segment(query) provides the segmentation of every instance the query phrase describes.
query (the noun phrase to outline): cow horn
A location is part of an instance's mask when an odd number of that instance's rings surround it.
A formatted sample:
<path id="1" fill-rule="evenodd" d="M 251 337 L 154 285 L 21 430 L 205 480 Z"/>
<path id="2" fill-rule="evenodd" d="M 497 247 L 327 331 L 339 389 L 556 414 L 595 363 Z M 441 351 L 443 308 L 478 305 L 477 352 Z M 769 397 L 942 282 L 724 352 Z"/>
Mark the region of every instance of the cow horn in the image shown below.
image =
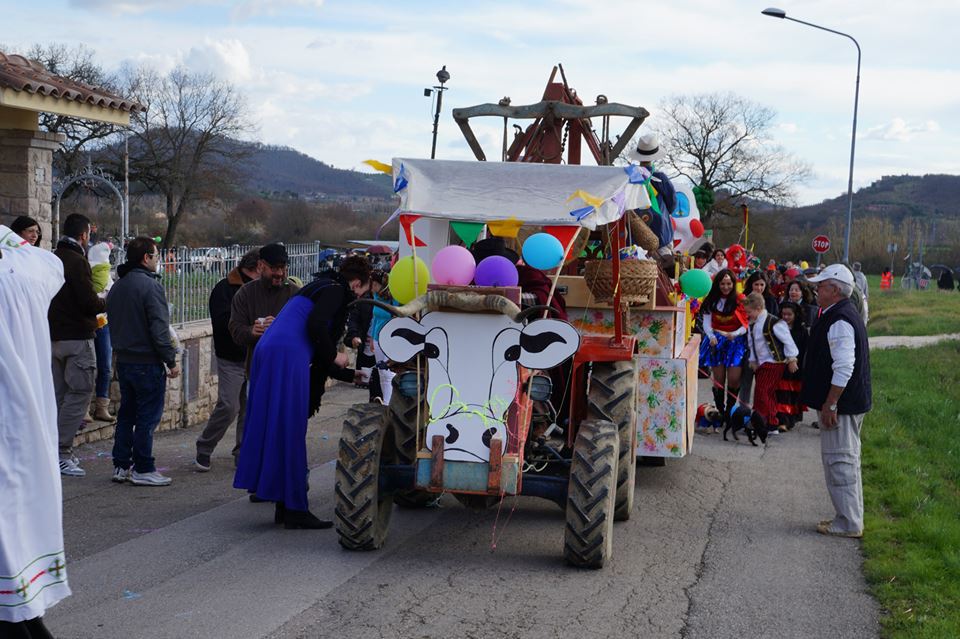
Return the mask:
<path id="1" fill-rule="evenodd" d="M 559 310 L 550 305 L 535 305 L 527 308 L 523 310 L 514 318 L 516 322 L 522 323 L 537 314 L 543 311 L 549 311 L 555 314 L 559 315 Z"/>

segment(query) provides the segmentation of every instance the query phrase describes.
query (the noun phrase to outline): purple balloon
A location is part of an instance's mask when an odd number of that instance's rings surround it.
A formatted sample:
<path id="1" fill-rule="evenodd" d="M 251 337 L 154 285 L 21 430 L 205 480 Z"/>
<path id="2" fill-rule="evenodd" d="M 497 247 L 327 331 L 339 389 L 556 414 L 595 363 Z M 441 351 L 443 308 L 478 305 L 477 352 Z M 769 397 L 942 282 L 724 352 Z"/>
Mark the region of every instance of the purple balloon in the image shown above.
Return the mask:
<path id="1" fill-rule="evenodd" d="M 516 266 L 507 258 L 495 255 L 483 259 L 477 266 L 474 281 L 477 286 L 497 286 L 502 287 L 515 286 L 518 284 L 519 276 Z"/>
<path id="2" fill-rule="evenodd" d="M 473 280 L 476 268 L 476 264 L 473 256 L 468 249 L 461 246 L 451 245 L 439 250 L 433 260 L 431 268 L 434 282 L 440 284 L 465 286 L 470 284 Z"/>

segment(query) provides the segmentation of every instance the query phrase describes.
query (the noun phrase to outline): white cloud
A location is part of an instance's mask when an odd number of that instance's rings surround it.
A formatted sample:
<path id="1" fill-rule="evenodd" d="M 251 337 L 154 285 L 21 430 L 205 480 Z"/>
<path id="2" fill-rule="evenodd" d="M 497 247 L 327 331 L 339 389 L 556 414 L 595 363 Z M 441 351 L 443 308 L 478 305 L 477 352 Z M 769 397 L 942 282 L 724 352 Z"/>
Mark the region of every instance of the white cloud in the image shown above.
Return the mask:
<path id="1" fill-rule="evenodd" d="M 235 39 L 215 40 L 207 39 L 203 45 L 191 48 L 183 61 L 186 66 L 194 71 L 211 74 L 237 84 L 242 84 L 250 81 L 253 76 L 250 55 L 242 42 Z"/>
<path id="2" fill-rule="evenodd" d="M 931 120 L 911 123 L 897 116 L 889 123 L 872 127 L 865 132 L 862 139 L 903 142 L 911 142 L 918 134 L 933 133 L 940 131 L 940 125 L 935 121 Z"/>

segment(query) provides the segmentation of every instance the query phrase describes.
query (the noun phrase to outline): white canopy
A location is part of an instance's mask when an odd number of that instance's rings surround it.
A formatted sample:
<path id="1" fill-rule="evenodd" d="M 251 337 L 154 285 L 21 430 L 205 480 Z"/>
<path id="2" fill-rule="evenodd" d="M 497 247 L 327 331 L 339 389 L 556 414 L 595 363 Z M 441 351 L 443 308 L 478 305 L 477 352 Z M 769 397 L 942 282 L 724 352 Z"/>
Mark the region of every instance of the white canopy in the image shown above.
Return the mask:
<path id="1" fill-rule="evenodd" d="M 627 210 L 650 208 L 650 201 L 643 183 L 631 183 L 628 168 L 509 162 L 452 161 L 404 158 L 394 158 L 393 163 L 394 184 L 401 198 L 400 208 L 402 212 L 443 219 L 486 222 L 514 218 L 527 223 L 542 225 L 581 225 L 591 229 L 615 221 Z M 603 201 L 595 210 L 584 210 L 598 201 Z M 574 196 L 578 191 L 589 199 Z M 570 214 L 577 209 L 582 211 L 576 216 Z"/>

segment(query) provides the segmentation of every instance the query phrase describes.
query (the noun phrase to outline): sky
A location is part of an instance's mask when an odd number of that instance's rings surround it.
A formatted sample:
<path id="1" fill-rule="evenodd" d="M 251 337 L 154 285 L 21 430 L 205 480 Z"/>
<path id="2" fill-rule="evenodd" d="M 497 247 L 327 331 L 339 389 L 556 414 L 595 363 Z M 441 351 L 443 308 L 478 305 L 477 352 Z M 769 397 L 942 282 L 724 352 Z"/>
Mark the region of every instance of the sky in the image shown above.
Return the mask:
<path id="1" fill-rule="evenodd" d="M 467 160 L 473 157 L 451 115 L 451 109 L 512 98 L 512 105 L 537 103 L 554 63 L 562 62 L 569 82 L 588 105 L 602 92 L 613 102 L 645 107 L 655 121 L 658 105 L 666 96 L 729 91 L 774 110 L 773 140 L 813 167 L 814 178 L 797 189 L 797 204 L 811 204 L 846 193 L 857 60 L 855 45 L 844 37 L 760 14 L 772 1 L 789 16 L 853 35 L 863 48 L 853 188 L 859 189 L 886 175 L 941 173 L 960 174 L 960 65 L 960 1 L 922 0 L 912 3 L 883 0 L 722 0 L 673 0 L 660 3 L 618 0 L 483 1 L 475 2 L 337 0 L 0 0 L 0 40 L 9 48 L 27 49 L 33 43 L 83 44 L 93 49 L 104 68 L 144 64 L 166 71 L 181 65 L 235 82 L 246 98 L 259 142 L 289 146 L 336 167 L 368 171 L 362 160 L 430 156 L 433 102 L 422 90 L 436 84 L 435 73 L 445 64 L 450 75 L 439 126 L 437 158 Z M 498 156 L 503 125 L 492 119 L 472 124 L 488 156 Z"/>

